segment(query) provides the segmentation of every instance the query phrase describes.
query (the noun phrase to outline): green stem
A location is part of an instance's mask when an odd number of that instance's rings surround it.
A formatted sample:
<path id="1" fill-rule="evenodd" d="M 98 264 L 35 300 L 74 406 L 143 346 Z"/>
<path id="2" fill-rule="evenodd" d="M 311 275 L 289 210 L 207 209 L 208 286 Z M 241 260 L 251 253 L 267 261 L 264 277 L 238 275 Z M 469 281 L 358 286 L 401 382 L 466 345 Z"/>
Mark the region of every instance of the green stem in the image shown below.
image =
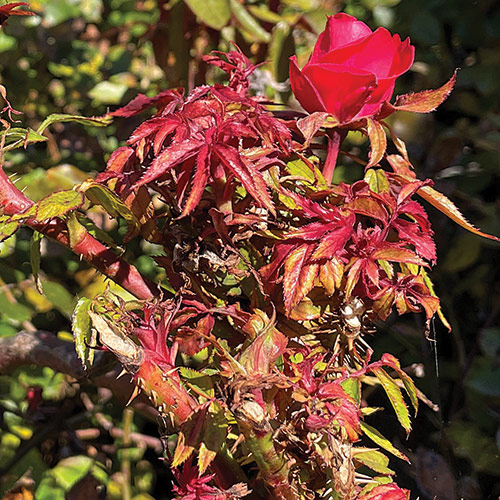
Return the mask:
<path id="1" fill-rule="evenodd" d="M 274 445 L 273 432 L 264 410 L 257 402 L 250 400 L 244 400 L 234 409 L 236 418 L 240 431 L 245 437 L 245 442 L 260 471 L 261 476 L 273 499 L 280 500 L 300 500 L 301 496 L 290 477 L 290 467 L 283 453 L 278 451 Z"/>
<path id="2" fill-rule="evenodd" d="M 131 500 L 131 465 L 129 453 L 129 447 L 131 442 L 130 434 L 131 436 L 133 417 L 133 410 L 129 408 L 125 408 L 123 414 L 123 450 L 121 467 L 122 479 L 122 496 L 123 500 Z"/>

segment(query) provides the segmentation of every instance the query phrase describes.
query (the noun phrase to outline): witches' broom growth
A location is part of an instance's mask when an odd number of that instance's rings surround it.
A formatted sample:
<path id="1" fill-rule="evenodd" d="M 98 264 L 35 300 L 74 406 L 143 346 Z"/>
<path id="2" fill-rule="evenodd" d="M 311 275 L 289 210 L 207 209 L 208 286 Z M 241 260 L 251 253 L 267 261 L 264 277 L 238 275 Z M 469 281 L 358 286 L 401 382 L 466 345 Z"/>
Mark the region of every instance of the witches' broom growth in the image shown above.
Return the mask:
<path id="1" fill-rule="evenodd" d="M 352 184 L 333 185 L 323 177 L 323 164 L 316 154 L 322 140 L 335 125 L 326 113 L 275 113 L 267 101 L 251 94 L 248 78 L 255 66 L 240 52 L 234 51 L 206 58 L 228 74 L 228 84 L 199 86 L 186 96 L 181 90 L 167 90 L 152 99 L 141 95 L 106 117 L 90 119 L 95 126 L 142 115 L 146 116 L 124 145 L 113 153 L 104 172 L 69 191 L 57 192 L 35 203 L 18 191 L 4 172 L 0 171 L 1 238 L 7 239 L 22 225 L 56 240 L 136 296 L 138 300 L 128 303 L 108 293 L 92 299 L 81 298 L 74 315 L 74 331 L 78 354 L 90 368 L 92 346 L 109 349 L 158 412 L 162 433 L 177 444 L 164 452 L 175 481 L 172 487 L 177 499 L 236 499 L 240 498 L 396 500 L 410 496 L 394 482 L 389 456 L 408 459 L 370 424 L 371 409 L 362 404 L 365 382 L 382 386 L 402 428 L 411 432 L 411 414 L 417 412 L 419 391 L 390 353 L 374 361 L 367 336 L 375 334 L 374 324 L 391 314 L 423 313 L 428 323 L 437 314 L 445 321 L 428 275 L 437 255 L 428 216 L 418 200 L 423 198 L 470 231 L 477 232 L 446 197 L 433 189 L 430 180 L 418 180 L 402 143 L 384 123 L 384 115 L 343 125 L 370 137 L 372 149 L 364 176 Z M 166 278 L 152 284 L 92 230 L 86 212 L 97 204 L 113 218 L 126 221 L 127 232 L 119 246 L 137 238 L 160 246 L 155 262 Z M 395 105 L 385 108 L 385 115 L 398 110 L 425 112 L 435 108 L 451 91 L 453 79 L 446 88 L 398 98 Z M 386 127 L 399 153 L 386 155 Z M 5 127 L 3 145 L 11 144 L 12 129 Z M 38 134 L 25 133 L 23 144 L 39 140 Z M 86 120 L 80 117 L 56 116 L 53 120 Z"/>

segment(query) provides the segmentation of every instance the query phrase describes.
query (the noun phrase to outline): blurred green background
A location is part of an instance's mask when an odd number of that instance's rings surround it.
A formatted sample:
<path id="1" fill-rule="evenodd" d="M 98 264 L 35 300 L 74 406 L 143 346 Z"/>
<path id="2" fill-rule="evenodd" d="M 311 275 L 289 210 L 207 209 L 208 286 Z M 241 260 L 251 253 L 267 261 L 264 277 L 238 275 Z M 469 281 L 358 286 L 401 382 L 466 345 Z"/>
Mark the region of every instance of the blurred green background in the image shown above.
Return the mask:
<path id="1" fill-rule="evenodd" d="M 391 118 L 394 129 L 405 141 L 420 178 L 432 177 L 437 188 L 455 202 L 470 221 L 487 232 L 500 236 L 500 3 L 493 0 L 466 1 L 462 0 L 269 0 L 171 0 L 33 0 L 31 8 L 39 17 L 10 19 L 0 32 L 0 79 L 14 108 L 23 112 L 20 126 L 36 128 L 49 113 L 103 115 L 107 109 L 125 104 L 139 92 L 151 95 L 167 87 L 182 86 L 187 89 L 221 77 L 200 60 L 210 49 L 228 49 L 232 40 L 256 62 L 268 61 L 257 72 L 253 81 L 254 90 L 286 105 L 291 97 L 287 86 L 288 57 L 296 52 L 304 63 L 329 14 L 345 10 L 375 28 L 382 25 L 405 38 L 409 35 L 416 48 L 415 65 L 397 82 L 396 94 L 439 87 L 460 67 L 456 87 L 450 98 L 432 115 L 401 113 Z M 499 245 L 467 233 L 429 206 L 440 258 L 432 276 L 453 331 L 450 335 L 437 321 L 429 341 L 424 336 L 424 319 L 391 317 L 369 341 L 377 353 L 390 352 L 401 359 L 425 394 L 440 408 L 436 411 L 423 405 L 408 441 L 389 412 L 381 414 L 376 426 L 412 458 L 412 466 L 394 463 L 401 486 L 412 489 L 412 498 L 465 499 L 497 499 L 500 494 L 500 328 Z M 157 438 L 156 425 L 132 410 L 125 412 L 105 389 L 97 389 L 91 384 L 78 384 L 48 368 L 25 367 L 0 376 L 0 496 L 25 473 L 23 484 L 40 500 L 80 498 L 98 482 L 106 486 L 102 498 L 168 499 L 168 474 L 155 452 L 155 442 L 125 439 L 132 431 Z M 76 296 L 93 296 L 105 289 L 104 279 L 62 249 L 47 241 L 42 242 L 42 296 L 32 281 L 29 251 L 31 234 L 25 228 L 0 245 L 0 337 L 12 336 L 21 330 L 47 330 L 71 342 L 70 319 Z M 104 168 L 106 159 L 139 122 L 140 118 L 117 121 L 105 128 L 85 128 L 73 123 L 53 125 L 46 133 L 48 142 L 7 152 L 2 165 L 34 201 L 57 189 L 67 188 Z M 153 248 L 131 244 L 126 256 L 154 280 Z M 344 158 L 336 172 L 337 180 L 353 180 L 361 172 Z M 371 405 L 387 403 L 379 390 L 368 395 Z M 344 146 L 354 152 L 368 148 L 366 143 L 353 140 Z M 109 235 L 118 237 L 126 228 L 106 222 Z M 37 395 L 42 387 L 40 405 L 28 404 L 29 395 Z"/>

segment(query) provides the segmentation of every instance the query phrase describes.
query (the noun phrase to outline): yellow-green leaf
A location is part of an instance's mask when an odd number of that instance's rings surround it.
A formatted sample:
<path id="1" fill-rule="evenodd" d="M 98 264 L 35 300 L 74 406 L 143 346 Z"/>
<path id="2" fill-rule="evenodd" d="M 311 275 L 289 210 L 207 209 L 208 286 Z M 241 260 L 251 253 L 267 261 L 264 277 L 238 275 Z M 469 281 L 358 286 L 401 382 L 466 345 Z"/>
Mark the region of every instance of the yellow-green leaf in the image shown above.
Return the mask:
<path id="1" fill-rule="evenodd" d="M 32 237 L 30 241 L 30 261 L 34 280 L 36 288 L 39 293 L 42 293 L 42 287 L 39 275 L 41 259 L 41 253 L 40 248 L 43 235 L 37 231 L 34 231 Z"/>
<path id="2" fill-rule="evenodd" d="M 389 452 L 395 456 L 409 463 L 411 461 L 403 453 L 393 446 L 391 442 L 386 438 L 376 429 L 362 421 L 360 423 L 363 433 L 376 444 L 382 448 Z"/>
<path id="3" fill-rule="evenodd" d="M 358 449 L 354 448 L 353 451 L 353 457 L 354 461 L 371 469 L 378 473 L 389 475 L 395 474 L 395 472 L 388 467 L 389 462 L 389 458 L 378 450 L 365 448 Z"/>
<path id="4" fill-rule="evenodd" d="M 110 189 L 103 185 L 97 183 L 92 180 L 87 180 L 79 188 L 91 202 L 97 205 L 101 205 L 108 213 L 111 216 L 115 218 L 122 217 L 126 222 L 129 229 L 132 227 L 138 228 L 139 223 L 135 215 L 131 211 Z"/>
<path id="5" fill-rule="evenodd" d="M 76 352 L 83 365 L 86 369 L 92 365 L 94 358 L 94 350 L 91 346 L 94 339 L 92 339 L 92 331 L 90 318 L 88 312 L 92 301 L 86 298 L 81 298 L 78 301 L 74 309 L 72 317 L 72 329 Z"/>
<path id="6" fill-rule="evenodd" d="M 377 378 L 385 391 L 393 407 L 399 422 L 408 434 L 411 429 L 411 425 L 409 412 L 400 389 L 395 381 L 388 375 L 386 371 L 381 368 L 376 368 L 371 370 Z"/>
<path id="7" fill-rule="evenodd" d="M 51 114 L 41 123 L 37 130 L 37 134 L 41 134 L 51 125 L 55 123 L 72 122 L 78 123 L 83 125 L 92 126 L 99 126 L 101 127 L 109 125 L 112 121 L 112 117 L 108 115 L 103 116 L 99 117 L 85 117 L 77 115 L 61 114 Z"/>
<path id="8" fill-rule="evenodd" d="M 230 0 L 230 5 L 231 11 L 242 28 L 250 34 L 255 40 L 255 41 L 268 43 L 271 37 L 270 35 L 247 10 L 245 6 L 237 0 Z"/>
<path id="9" fill-rule="evenodd" d="M 185 2 L 202 23 L 207 25 L 215 29 L 219 30 L 228 24 L 231 14 L 228 0 L 185 0 Z"/>
<path id="10" fill-rule="evenodd" d="M 371 190 L 377 193 L 384 193 L 389 192 L 389 183 L 386 175 L 383 169 L 375 169 L 371 168 L 366 171 L 364 179 L 368 184 Z"/>

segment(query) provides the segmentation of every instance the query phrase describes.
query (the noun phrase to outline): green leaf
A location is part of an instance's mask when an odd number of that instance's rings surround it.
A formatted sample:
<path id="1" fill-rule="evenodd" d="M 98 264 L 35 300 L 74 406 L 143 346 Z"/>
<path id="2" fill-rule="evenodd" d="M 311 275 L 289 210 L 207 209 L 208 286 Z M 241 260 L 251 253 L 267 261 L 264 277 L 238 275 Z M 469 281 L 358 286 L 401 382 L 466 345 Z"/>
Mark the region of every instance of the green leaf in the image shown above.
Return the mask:
<path id="1" fill-rule="evenodd" d="M 82 193 L 72 190 L 66 190 L 64 191 L 59 191 L 51 194 L 33 205 L 25 212 L 16 216 L 18 219 L 30 217 L 34 217 L 35 220 L 42 222 L 55 217 L 62 217 L 71 211 L 81 207 L 84 201 L 84 197 Z"/>
<path id="2" fill-rule="evenodd" d="M 200 447 L 198 457 L 198 466 L 200 475 L 204 474 L 217 453 L 220 451 L 226 440 L 228 423 L 225 417 L 223 408 L 216 402 L 212 402 L 206 417 L 204 435 Z"/>
<path id="3" fill-rule="evenodd" d="M 231 12 L 228 0 L 184 0 L 191 10 L 199 19 L 203 23 L 217 30 L 221 29 L 227 25 L 231 16 Z"/>
<path id="4" fill-rule="evenodd" d="M 9 128 L 11 129 L 0 131 L 0 140 L 5 136 L 5 144 L 4 151 L 7 151 L 33 143 L 42 142 L 48 141 L 48 139 L 31 129 L 15 128 Z"/>
<path id="5" fill-rule="evenodd" d="M 375 375 L 384 389 L 393 407 L 399 422 L 409 435 L 411 428 L 410 416 L 408 409 L 403 397 L 400 389 L 395 381 L 388 375 L 386 371 L 381 368 L 376 368 L 371 370 Z"/>
<path id="6" fill-rule="evenodd" d="M 97 126 L 101 127 L 108 126 L 112 122 L 112 118 L 108 115 L 103 116 L 99 117 L 85 117 L 77 115 L 61 114 L 51 114 L 44 120 L 38 128 L 37 131 L 38 134 L 42 134 L 49 126 L 55 123 L 72 122 L 87 126 Z"/>
<path id="7" fill-rule="evenodd" d="M 74 309 L 72 317 L 72 327 L 75 349 L 80 360 L 86 369 L 92 365 L 94 358 L 94 350 L 92 347 L 94 339 L 92 339 L 92 326 L 88 312 L 92 301 L 86 298 L 81 298 L 78 301 Z"/>
<path id="8" fill-rule="evenodd" d="M 385 172 L 381 169 L 375 169 L 371 168 L 366 171 L 364 179 L 368 184 L 371 190 L 376 193 L 384 193 L 389 192 L 389 183 L 386 176 Z"/>
<path id="9" fill-rule="evenodd" d="M 109 81 L 102 81 L 89 90 L 88 95 L 95 101 L 100 104 L 104 104 L 111 105 L 120 103 L 124 95 L 128 89 L 127 85 L 120 83 L 116 83 Z"/>
<path id="10" fill-rule="evenodd" d="M 4 241 L 15 233 L 20 226 L 20 222 L 15 220 L 13 222 L 10 217 L 6 216 L 0 216 L 0 242 Z"/>
<path id="11" fill-rule="evenodd" d="M 363 433 L 370 439 L 379 446 L 392 454 L 397 457 L 405 461 L 410 462 L 408 458 L 403 453 L 393 446 L 391 442 L 386 438 L 377 430 L 371 426 L 362 421 L 360 423 Z"/>
<path id="12" fill-rule="evenodd" d="M 242 28 L 246 31 L 253 37 L 254 41 L 269 43 L 271 37 L 270 35 L 247 10 L 245 6 L 237 0 L 230 0 L 231 11 Z"/>
<path id="13" fill-rule="evenodd" d="M 353 451 L 353 457 L 355 461 L 379 473 L 383 474 L 392 475 L 396 473 L 388 467 L 389 462 L 389 458 L 385 455 L 379 451 L 374 449 L 362 449 L 359 451 L 355 449 Z"/>
<path id="14" fill-rule="evenodd" d="M 53 281 L 44 281 L 42 285 L 44 295 L 51 304 L 65 316 L 70 319 L 73 311 L 73 296 L 67 291 L 65 287 L 60 284 Z"/>
<path id="15" fill-rule="evenodd" d="M 49 472 L 55 479 L 58 485 L 62 487 L 66 491 L 67 491 L 90 471 L 94 464 L 94 460 L 85 456 L 73 456 L 62 460 Z"/>
<path id="16" fill-rule="evenodd" d="M 138 228 L 139 222 L 135 216 L 127 206 L 108 188 L 91 180 L 87 180 L 79 188 L 91 202 L 97 205 L 101 205 L 112 217 L 117 218 L 122 217 L 126 222 L 129 229 L 132 227 Z"/>
<path id="17" fill-rule="evenodd" d="M 37 231 L 34 231 L 32 237 L 30 241 L 30 260 L 33 276 L 35 283 L 36 288 L 39 293 L 42 293 L 42 289 L 41 282 L 39 276 L 40 267 L 41 259 L 41 253 L 40 248 L 43 235 Z"/>

